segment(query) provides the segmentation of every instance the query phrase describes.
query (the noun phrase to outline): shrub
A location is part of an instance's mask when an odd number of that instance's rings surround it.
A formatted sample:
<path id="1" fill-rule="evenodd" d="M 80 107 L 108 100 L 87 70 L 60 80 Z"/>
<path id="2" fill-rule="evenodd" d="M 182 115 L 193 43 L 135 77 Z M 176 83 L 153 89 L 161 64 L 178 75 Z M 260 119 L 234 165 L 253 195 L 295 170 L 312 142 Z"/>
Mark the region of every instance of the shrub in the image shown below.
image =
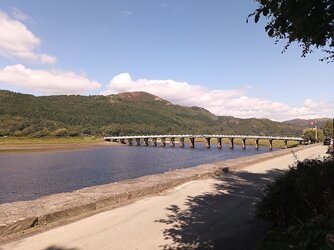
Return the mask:
<path id="1" fill-rule="evenodd" d="M 67 131 L 66 134 L 71 137 L 75 137 L 80 135 L 80 132 L 79 131 L 71 130 L 69 131 Z"/>
<path id="2" fill-rule="evenodd" d="M 294 166 L 290 168 L 288 172 L 267 186 L 264 197 L 257 205 L 256 216 L 271 223 L 274 229 L 275 234 L 270 235 L 281 235 L 277 238 L 284 238 L 304 249 L 319 249 L 324 248 L 326 234 L 334 228 L 334 164 L 333 157 L 329 157 L 322 160 L 306 160 L 298 163 Z"/>
<path id="3" fill-rule="evenodd" d="M 65 136 L 68 130 L 65 128 L 61 128 L 56 130 L 51 134 L 54 136 Z"/>
<path id="4" fill-rule="evenodd" d="M 10 135 L 10 131 L 7 129 L 0 129 L 0 138 L 2 136 L 6 136 Z"/>

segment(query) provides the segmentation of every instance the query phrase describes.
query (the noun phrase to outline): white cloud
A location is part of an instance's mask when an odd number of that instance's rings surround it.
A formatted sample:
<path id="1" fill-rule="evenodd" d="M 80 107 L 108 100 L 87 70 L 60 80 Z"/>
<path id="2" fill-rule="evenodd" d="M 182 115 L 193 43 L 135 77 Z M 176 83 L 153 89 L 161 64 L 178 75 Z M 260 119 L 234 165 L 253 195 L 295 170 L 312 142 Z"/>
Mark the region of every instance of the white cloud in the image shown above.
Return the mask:
<path id="1" fill-rule="evenodd" d="M 102 85 L 96 81 L 89 80 L 85 75 L 81 74 L 77 74 L 73 72 L 56 70 L 35 70 L 27 68 L 20 64 L 16 64 L 18 65 L 7 66 L 3 68 L 0 68 L 0 83 L 21 88 L 28 90 L 32 90 L 32 92 L 37 93 L 39 92 L 45 94 L 82 94 L 89 90 L 99 89 Z"/>
<path id="2" fill-rule="evenodd" d="M 197 85 L 193 85 L 186 82 L 180 82 L 172 80 L 153 80 L 143 79 L 133 80 L 128 73 L 123 73 L 116 76 L 111 80 L 107 90 L 102 93 L 104 95 L 130 91 L 143 91 L 151 93 L 174 103 L 187 106 L 197 106 L 205 108 L 217 115 L 228 115 L 245 118 L 253 117 L 264 118 L 268 118 L 276 120 L 285 120 L 297 118 L 331 117 L 334 111 L 334 103 L 318 102 L 308 99 L 302 104 L 298 106 L 294 106 L 261 98 L 255 98 L 247 96 L 247 89 L 211 90 L 205 87 Z"/>
<path id="3" fill-rule="evenodd" d="M 0 11 L 0 55 L 5 57 L 21 59 L 32 62 L 47 64 L 52 64 L 56 62 L 56 58 L 52 56 L 45 54 L 39 53 L 35 50 L 41 45 L 40 39 L 33 34 L 20 20 L 27 18 L 24 14 L 17 11 L 12 14 L 17 18 L 12 20 L 6 13 Z"/>

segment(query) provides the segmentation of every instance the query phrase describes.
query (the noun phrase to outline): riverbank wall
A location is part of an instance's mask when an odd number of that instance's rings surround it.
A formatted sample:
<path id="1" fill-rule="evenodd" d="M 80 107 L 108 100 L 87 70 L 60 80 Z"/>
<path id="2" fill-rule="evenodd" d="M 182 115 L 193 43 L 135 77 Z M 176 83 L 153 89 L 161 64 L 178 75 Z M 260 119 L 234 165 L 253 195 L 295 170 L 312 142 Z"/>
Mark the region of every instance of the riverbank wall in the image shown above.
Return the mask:
<path id="1" fill-rule="evenodd" d="M 0 205 L 0 244 L 23 236 L 43 231 L 50 228 L 61 225 L 104 211 L 127 204 L 143 197 L 157 194 L 163 191 L 177 186 L 190 181 L 218 176 L 224 173 L 238 169 L 270 159 L 293 153 L 300 150 L 314 146 L 315 145 L 308 145 L 250 156 L 204 164 L 184 169 L 180 169 L 163 173 L 136 178 L 103 185 L 89 187 L 71 192 L 48 195 L 31 201 L 19 201 Z"/>

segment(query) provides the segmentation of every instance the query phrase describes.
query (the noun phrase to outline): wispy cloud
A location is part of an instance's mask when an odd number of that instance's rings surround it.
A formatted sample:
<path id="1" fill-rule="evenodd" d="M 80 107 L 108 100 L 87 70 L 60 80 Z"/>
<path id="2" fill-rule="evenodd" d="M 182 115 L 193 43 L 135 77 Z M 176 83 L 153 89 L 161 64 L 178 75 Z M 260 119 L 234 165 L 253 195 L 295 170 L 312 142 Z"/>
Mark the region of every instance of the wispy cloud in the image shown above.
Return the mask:
<path id="1" fill-rule="evenodd" d="M 5 13 L 0 10 L 0 56 L 3 56 L 27 61 L 32 62 L 46 64 L 53 64 L 56 62 L 56 58 L 50 55 L 37 52 L 37 50 L 41 44 L 41 40 L 30 31 L 21 21 L 28 17 L 16 10 L 16 18 L 11 18 Z"/>
<path id="2" fill-rule="evenodd" d="M 143 79 L 133 80 L 129 73 L 123 73 L 116 76 L 111 80 L 107 90 L 102 94 L 110 94 L 131 91 L 144 91 L 154 94 L 174 103 L 187 106 L 199 106 L 207 109 L 217 115 L 229 115 L 239 117 L 247 118 L 251 117 L 266 118 L 277 120 L 286 120 L 294 118 L 309 118 L 331 116 L 334 110 L 334 102 L 318 102 L 308 99 L 298 106 L 292 106 L 281 102 L 277 102 L 266 99 L 259 98 L 255 98 L 247 96 L 247 88 L 237 89 L 223 89 L 211 90 L 203 86 L 195 85 L 185 82 L 181 82 L 173 80 L 155 80 Z"/>
<path id="3" fill-rule="evenodd" d="M 27 90 L 31 93 L 56 94 L 83 94 L 90 90 L 99 89 L 102 85 L 98 82 L 93 80 L 89 80 L 85 74 L 78 74 L 74 72 L 69 71 L 55 70 L 35 70 L 27 68 L 20 64 L 16 64 L 18 65 L 7 66 L 3 68 L 0 68 L 0 83 L 21 88 Z"/>
<path id="4" fill-rule="evenodd" d="M 13 7 L 12 10 L 12 16 L 13 16 L 15 20 L 22 21 L 27 21 L 31 19 L 29 16 L 19 9 L 15 7 Z"/>
<path id="5" fill-rule="evenodd" d="M 121 11 L 122 16 L 128 17 L 134 14 L 133 13 L 133 12 L 128 10 L 125 10 Z"/>

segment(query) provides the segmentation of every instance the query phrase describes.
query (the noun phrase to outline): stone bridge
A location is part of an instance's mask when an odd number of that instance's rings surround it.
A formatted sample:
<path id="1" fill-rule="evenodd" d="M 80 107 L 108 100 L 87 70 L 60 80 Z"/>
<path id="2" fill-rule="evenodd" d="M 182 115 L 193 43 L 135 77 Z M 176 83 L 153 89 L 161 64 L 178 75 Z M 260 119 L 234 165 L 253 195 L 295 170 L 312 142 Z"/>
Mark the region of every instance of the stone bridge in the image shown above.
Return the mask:
<path id="1" fill-rule="evenodd" d="M 287 147 L 289 141 L 296 141 L 301 144 L 305 139 L 298 137 L 272 136 L 243 135 L 221 135 L 217 134 L 211 135 L 200 134 L 198 135 L 189 134 L 185 135 L 151 135 L 129 136 L 118 136 L 104 137 L 105 141 L 119 142 L 123 144 L 133 145 L 134 143 L 138 146 L 142 145 L 147 146 L 151 143 L 152 146 L 158 146 L 158 142 L 164 148 L 168 142 L 171 147 L 175 147 L 176 142 L 178 142 L 180 147 L 185 147 L 185 140 L 188 139 L 190 147 L 193 148 L 195 147 L 195 138 L 202 138 L 206 143 L 206 147 L 210 149 L 211 143 L 211 139 L 214 138 L 217 140 L 217 147 L 222 149 L 222 139 L 228 139 L 230 143 L 229 147 L 233 149 L 234 147 L 234 140 L 239 138 L 242 142 L 242 148 L 246 150 L 246 140 L 254 140 L 255 142 L 256 149 L 259 149 L 259 140 L 269 140 L 269 149 L 272 150 L 273 146 L 273 140 L 279 140 L 284 141 L 285 147 Z"/>

